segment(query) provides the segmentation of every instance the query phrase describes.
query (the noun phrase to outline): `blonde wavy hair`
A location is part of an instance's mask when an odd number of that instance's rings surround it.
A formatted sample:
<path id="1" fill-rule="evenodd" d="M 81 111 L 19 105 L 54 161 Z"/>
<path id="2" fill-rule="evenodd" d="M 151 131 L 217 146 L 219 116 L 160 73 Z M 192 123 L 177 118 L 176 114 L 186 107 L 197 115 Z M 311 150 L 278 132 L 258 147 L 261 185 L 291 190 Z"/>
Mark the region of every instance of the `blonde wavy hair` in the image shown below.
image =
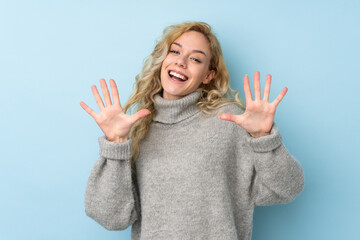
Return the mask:
<path id="1" fill-rule="evenodd" d="M 201 92 L 201 96 L 197 104 L 198 108 L 205 114 L 217 114 L 215 110 L 227 104 L 234 103 L 242 109 L 246 109 L 243 101 L 239 99 L 239 91 L 231 89 L 229 85 L 230 79 L 228 71 L 225 64 L 220 44 L 209 25 L 203 22 L 185 22 L 183 23 L 169 26 L 164 29 L 162 37 L 157 43 L 151 55 L 146 59 L 141 72 L 136 77 L 135 88 L 124 107 L 124 112 L 136 112 L 142 109 L 148 109 L 152 113 L 138 120 L 132 127 L 130 133 L 130 137 L 132 140 L 132 156 L 130 160 L 132 168 L 132 174 L 136 174 L 135 163 L 140 151 L 139 146 L 140 141 L 146 136 L 150 124 L 155 116 L 154 97 L 157 94 L 162 92 L 162 87 L 160 77 L 162 63 L 169 52 L 171 44 L 184 33 L 190 31 L 196 31 L 202 33 L 208 40 L 210 44 L 211 59 L 210 61 L 209 70 L 215 70 L 215 75 L 208 85 L 202 83 L 196 91 Z"/>

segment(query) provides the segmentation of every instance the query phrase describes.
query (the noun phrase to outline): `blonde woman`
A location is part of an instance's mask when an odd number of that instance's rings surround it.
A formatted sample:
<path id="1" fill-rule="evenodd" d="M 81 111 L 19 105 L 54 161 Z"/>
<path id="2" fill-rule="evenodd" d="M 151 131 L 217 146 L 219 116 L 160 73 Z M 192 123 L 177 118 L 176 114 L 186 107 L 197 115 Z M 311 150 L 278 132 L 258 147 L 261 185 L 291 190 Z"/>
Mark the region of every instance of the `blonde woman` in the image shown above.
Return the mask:
<path id="1" fill-rule="evenodd" d="M 111 101 L 110 92 L 104 79 L 100 80 L 105 105 L 100 96 L 95 85 L 91 87 L 101 113 L 96 113 L 83 102 L 79 104 L 91 115 L 104 133 L 99 139 L 100 157 L 93 168 L 88 180 L 85 196 L 85 209 L 87 215 L 109 230 L 122 230 L 132 225 L 132 240 L 144 239 L 159 240 L 179 239 L 183 240 L 206 239 L 223 240 L 251 239 L 254 206 L 286 203 L 293 200 L 303 189 L 304 177 L 301 166 L 286 149 L 274 120 L 275 109 L 287 92 L 286 86 L 273 102 L 269 102 L 271 76 L 267 75 L 263 96 L 261 99 L 260 73 L 256 72 L 254 78 L 254 99 L 251 94 L 248 75 L 244 77 L 244 87 L 246 106 L 238 99 L 238 92 L 229 88 L 229 76 L 219 43 L 208 24 L 201 22 L 187 22 L 167 27 L 152 53 L 147 59 L 140 74 L 136 78 L 136 87 L 126 105 L 122 109 L 115 80 L 109 79 L 113 101 Z"/>

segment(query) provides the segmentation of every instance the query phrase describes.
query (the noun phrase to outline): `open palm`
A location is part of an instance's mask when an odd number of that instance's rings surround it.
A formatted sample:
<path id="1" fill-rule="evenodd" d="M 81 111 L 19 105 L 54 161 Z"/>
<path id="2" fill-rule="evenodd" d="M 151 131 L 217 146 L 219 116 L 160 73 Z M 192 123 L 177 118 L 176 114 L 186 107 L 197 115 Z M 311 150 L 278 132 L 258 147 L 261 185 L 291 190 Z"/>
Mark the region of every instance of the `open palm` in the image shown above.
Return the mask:
<path id="1" fill-rule="evenodd" d="M 94 111 L 83 102 L 80 103 L 81 107 L 92 116 L 103 132 L 109 141 L 118 142 L 118 143 L 126 141 L 128 138 L 131 127 L 137 120 L 151 113 L 148 109 L 143 109 L 132 115 L 126 115 L 123 111 L 121 106 L 117 87 L 115 81 L 112 79 L 110 79 L 110 85 L 112 90 L 113 104 L 111 101 L 110 94 L 104 79 L 101 79 L 100 82 L 103 94 L 105 100 L 106 106 L 104 104 L 95 85 L 92 86 L 92 91 L 98 106 L 100 110 L 100 114 Z"/>
<path id="2" fill-rule="evenodd" d="M 270 133 L 273 123 L 276 109 L 278 105 L 285 95 L 288 89 L 286 86 L 282 91 L 272 103 L 269 102 L 269 98 L 271 81 L 271 75 L 269 74 L 267 75 L 263 98 L 261 100 L 260 74 L 259 72 L 255 72 L 254 79 L 254 88 L 255 98 L 253 101 L 249 84 L 249 79 L 247 75 L 245 75 L 244 80 L 244 90 L 246 102 L 246 108 L 244 113 L 240 115 L 234 115 L 226 113 L 220 115 L 221 119 L 235 122 L 237 124 L 245 129 L 249 133 L 254 137 L 258 137 L 266 135 Z"/>

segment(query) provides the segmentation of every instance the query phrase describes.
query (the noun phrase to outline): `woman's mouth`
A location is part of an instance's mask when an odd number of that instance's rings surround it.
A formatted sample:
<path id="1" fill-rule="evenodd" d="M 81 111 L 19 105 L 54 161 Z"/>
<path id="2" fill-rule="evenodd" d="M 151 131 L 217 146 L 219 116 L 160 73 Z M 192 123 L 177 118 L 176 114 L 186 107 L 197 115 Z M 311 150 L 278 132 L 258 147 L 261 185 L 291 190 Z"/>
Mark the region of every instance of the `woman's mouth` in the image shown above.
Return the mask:
<path id="1" fill-rule="evenodd" d="M 168 74 L 170 77 L 171 78 L 175 80 L 184 82 L 189 79 L 188 78 L 188 77 L 184 75 L 171 70 L 168 73 Z"/>

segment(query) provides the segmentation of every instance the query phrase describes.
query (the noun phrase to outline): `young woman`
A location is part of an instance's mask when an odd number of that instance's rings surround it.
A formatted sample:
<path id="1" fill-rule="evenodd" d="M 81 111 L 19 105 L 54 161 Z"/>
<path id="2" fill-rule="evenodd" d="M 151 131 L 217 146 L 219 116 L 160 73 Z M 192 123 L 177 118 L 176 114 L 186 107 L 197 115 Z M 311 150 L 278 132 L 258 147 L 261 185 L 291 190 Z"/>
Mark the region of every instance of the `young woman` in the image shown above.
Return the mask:
<path id="1" fill-rule="evenodd" d="M 273 102 L 269 102 L 271 76 L 267 75 L 263 96 L 261 99 L 260 73 L 256 71 L 254 79 L 254 99 L 252 98 L 248 76 L 244 76 L 244 87 L 246 106 L 238 99 L 238 92 L 229 88 L 229 75 L 226 68 L 220 45 L 208 24 L 200 22 L 187 22 L 181 24 L 169 26 L 164 31 L 162 40 L 157 43 L 153 52 L 147 59 L 141 72 L 136 78 L 136 88 L 124 108 L 121 107 L 117 87 L 114 80 L 110 79 L 113 103 L 104 78 L 100 80 L 105 103 L 101 99 L 96 87 L 92 86 L 93 93 L 101 113 L 96 113 L 83 102 L 79 104 L 93 117 L 105 135 L 99 138 L 100 156 L 89 177 L 85 195 L 85 207 L 87 215 L 109 230 L 123 230 L 132 224 L 132 239 L 182 239 L 212 239 L 220 240 L 251 239 L 254 205 L 266 205 L 290 202 L 303 190 L 304 178 L 301 166 L 287 150 L 283 144 L 277 125 L 273 122 L 276 108 L 287 92 L 286 86 Z M 132 110 L 135 114 L 127 115 L 128 110 Z"/>

